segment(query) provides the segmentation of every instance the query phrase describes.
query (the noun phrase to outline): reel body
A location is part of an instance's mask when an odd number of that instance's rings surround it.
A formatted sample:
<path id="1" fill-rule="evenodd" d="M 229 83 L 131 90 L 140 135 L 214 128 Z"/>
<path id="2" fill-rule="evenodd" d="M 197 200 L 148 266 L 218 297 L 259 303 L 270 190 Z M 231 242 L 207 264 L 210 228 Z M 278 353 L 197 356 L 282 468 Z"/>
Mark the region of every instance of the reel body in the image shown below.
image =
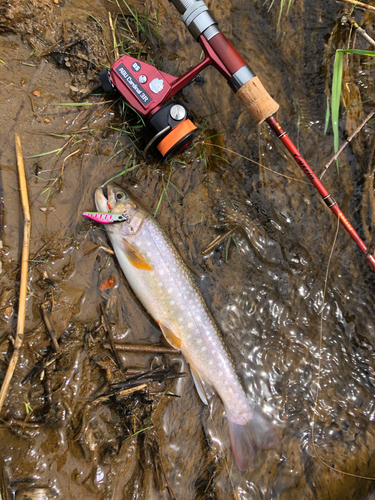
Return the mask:
<path id="1" fill-rule="evenodd" d="M 179 85 L 173 85 L 180 79 L 160 71 L 156 67 L 126 55 L 118 59 L 109 70 L 105 70 L 100 73 L 100 79 L 104 90 L 109 93 L 118 91 L 129 104 L 142 116 L 147 119 L 144 133 L 146 144 L 144 154 L 145 158 L 148 151 L 154 154 L 158 151 L 165 159 L 181 152 L 190 145 L 197 129 L 190 119 L 186 107 L 176 101 L 165 104 L 177 92 L 190 81 Z M 196 75 L 192 75 L 191 81 Z"/>
<path id="2" fill-rule="evenodd" d="M 119 58 L 110 69 L 103 70 L 99 75 L 103 89 L 108 93 L 119 92 L 122 96 L 140 115 L 146 119 L 146 127 L 145 132 L 146 146 L 144 152 L 145 157 L 149 150 L 153 153 L 158 151 L 163 157 L 167 158 L 180 153 L 190 145 L 197 129 L 190 119 L 187 109 L 180 103 L 176 101 L 169 102 L 177 92 L 193 81 L 200 72 L 209 65 L 215 66 L 227 79 L 231 76 L 205 39 L 201 38 L 200 43 L 205 53 L 205 59 L 185 74 L 179 77 L 175 77 L 159 70 L 155 67 L 142 61 L 126 55 Z"/>

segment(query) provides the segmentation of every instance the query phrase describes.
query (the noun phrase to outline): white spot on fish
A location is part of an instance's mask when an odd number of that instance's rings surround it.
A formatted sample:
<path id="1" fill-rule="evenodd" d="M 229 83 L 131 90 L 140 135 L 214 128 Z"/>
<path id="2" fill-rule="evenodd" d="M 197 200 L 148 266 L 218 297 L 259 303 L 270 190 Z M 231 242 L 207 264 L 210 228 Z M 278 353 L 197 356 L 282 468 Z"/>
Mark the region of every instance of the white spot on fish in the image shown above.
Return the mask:
<path id="1" fill-rule="evenodd" d="M 165 272 L 162 268 L 162 270 L 160 270 L 160 274 L 162 277 L 165 273 Z"/>
<path id="2" fill-rule="evenodd" d="M 168 293 L 172 293 L 173 292 L 173 288 L 172 287 L 168 289 Z"/>
<path id="3" fill-rule="evenodd" d="M 164 286 L 162 282 L 158 282 L 158 286 L 161 287 L 163 287 Z"/>
<path id="4" fill-rule="evenodd" d="M 191 322 L 189 322 L 187 326 L 189 327 L 187 328 L 189 328 L 193 327 L 193 323 Z"/>
<path id="5" fill-rule="evenodd" d="M 151 255 L 151 252 L 147 252 L 147 256 L 150 257 L 151 257 L 152 253 Z"/>
<path id="6" fill-rule="evenodd" d="M 211 367 L 214 363 L 214 362 L 211 358 L 208 363 Z"/>
<path id="7" fill-rule="evenodd" d="M 175 303 L 175 301 L 173 300 L 169 303 L 173 306 Z"/>

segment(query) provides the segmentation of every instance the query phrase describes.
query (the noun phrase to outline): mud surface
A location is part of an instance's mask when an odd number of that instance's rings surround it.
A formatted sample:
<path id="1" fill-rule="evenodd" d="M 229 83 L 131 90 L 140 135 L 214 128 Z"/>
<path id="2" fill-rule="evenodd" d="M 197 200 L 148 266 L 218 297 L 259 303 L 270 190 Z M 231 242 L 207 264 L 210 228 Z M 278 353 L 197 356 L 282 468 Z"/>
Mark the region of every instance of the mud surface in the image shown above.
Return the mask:
<path id="1" fill-rule="evenodd" d="M 17 316 L 22 219 L 14 146 L 14 132 L 21 135 L 32 214 L 31 247 L 25 342 L 0 419 L 1 497 L 7 498 L 127 499 L 373 499 L 375 482 L 354 476 L 375 477 L 375 379 L 374 272 L 344 230 L 340 228 L 332 255 L 324 300 L 326 271 L 338 223 L 265 124 L 257 128 L 216 70 L 206 69 L 201 80 L 185 88 L 177 97 L 189 107 L 200 130 L 192 148 L 175 162 L 143 161 L 137 117 L 120 102 L 97 91 L 99 70 L 115 61 L 108 12 L 117 20 L 116 33 L 123 49 L 177 76 L 199 61 L 200 50 L 167 0 L 119 4 L 102 0 L 0 1 L 0 69 L 1 182 L 5 203 L 3 269 L 0 279 L 0 383 L 10 360 Z M 203 407 L 193 386 L 187 364 L 177 353 L 113 353 L 108 343 L 165 345 L 157 325 L 151 320 L 123 278 L 101 227 L 82 219 L 82 210 L 94 210 L 94 188 L 126 170 L 117 180 L 133 192 L 154 213 L 185 259 L 196 271 L 198 283 L 228 342 L 251 401 L 260 406 L 273 422 L 281 440 L 281 449 L 259 452 L 250 470 L 241 474 L 233 462 L 222 405 L 214 397 L 209 407 Z M 212 0 L 210 6 L 222 29 L 280 105 L 277 117 L 318 175 L 334 152 L 331 126 L 324 136 L 327 97 L 330 93 L 334 51 L 355 42 L 356 48 L 367 49 L 366 43 L 338 21 L 340 2 L 296 0 L 277 28 L 279 2 L 271 7 L 260 0 Z M 339 174 L 333 164 L 323 181 L 364 241 L 370 241 L 374 207 L 373 163 L 374 129 L 370 122 L 339 158 Z M 344 56 L 343 107 L 340 114 L 340 143 L 351 133 L 374 106 L 374 69 L 363 56 Z M 373 14 L 357 11 L 354 18 L 374 36 Z M 231 236 L 205 256 L 201 253 L 215 238 L 236 227 Z M 319 400 L 314 412 L 318 381 L 321 317 L 322 321 L 321 371 Z M 48 318 L 62 351 L 55 353 L 48 330 Z M 315 446 L 312 440 L 312 421 L 315 413 Z M 136 23 L 130 12 L 141 15 Z"/>

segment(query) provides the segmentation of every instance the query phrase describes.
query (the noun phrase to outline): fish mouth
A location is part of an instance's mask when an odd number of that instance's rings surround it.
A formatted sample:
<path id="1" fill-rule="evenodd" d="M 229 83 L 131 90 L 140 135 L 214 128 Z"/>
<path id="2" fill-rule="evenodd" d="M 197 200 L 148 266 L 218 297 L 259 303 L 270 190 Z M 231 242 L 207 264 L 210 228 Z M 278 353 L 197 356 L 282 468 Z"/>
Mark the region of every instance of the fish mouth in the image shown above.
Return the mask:
<path id="1" fill-rule="evenodd" d="M 95 192 L 95 201 L 96 207 L 99 212 L 107 212 L 112 211 L 116 204 L 116 202 L 113 185 L 109 184 L 106 187 L 107 197 L 105 196 L 103 187 L 97 188 Z"/>

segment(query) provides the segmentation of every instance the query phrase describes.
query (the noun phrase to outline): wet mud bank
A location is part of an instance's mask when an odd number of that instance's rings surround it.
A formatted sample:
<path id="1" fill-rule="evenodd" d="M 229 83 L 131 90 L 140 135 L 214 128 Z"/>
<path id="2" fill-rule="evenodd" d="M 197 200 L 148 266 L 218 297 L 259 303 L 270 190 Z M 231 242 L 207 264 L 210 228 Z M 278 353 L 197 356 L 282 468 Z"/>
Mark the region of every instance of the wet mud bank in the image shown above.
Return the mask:
<path id="1" fill-rule="evenodd" d="M 0 68 L 1 182 L 5 211 L 0 292 L 0 384 L 10 361 L 17 321 L 22 222 L 13 133 L 21 135 L 31 209 L 31 238 L 25 336 L 21 355 L 0 417 L 0 493 L 3 500 L 11 498 L 163 499 L 373 499 L 375 482 L 354 476 L 375 477 L 374 379 L 375 375 L 374 273 L 343 229 L 336 234 L 337 223 L 266 125 L 255 126 L 221 76 L 211 67 L 176 97 L 188 107 L 199 130 L 192 148 L 172 161 L 144 160 L 140 152 L 144 146 L 139 118 L 119 100 L 100 91 L 98 73 L 115 61 L 110 13 L 119 49 L 177 76 L 199 61 L 200 51 L 169 2 L 46 1 L 33 1 L 0 2 Z M 179 354 L 168 349 L 162 334 L 125 281 L 101 226 L 83 219 L 82 210 L 94 210 L 94 190 L 113 176 L 154 214 L 196 275 L 197 283 L 220 326 L 251 401 L 265 412 L 282 441 L 279 449 L 259 452 L 251 468 L 242 474 L 234 464 L 222 404 L 215 396 L 205 408 L 195 390 L 187 364 Z M 279 4 L 228 0 L 209 3 L 219 25 L 280 105 L 277 117 L 319 176 L 333 152 L 333 132 L 330 124 L 324 134 L 327 98 L 331 96 L 334 50 L 348 46 L 366 50 L 369 45 L 337 19 L 343 4 L 295 0 L 278 28 Z M 364 241 L 371 240 L 374 208 L 374 129 L 369 122 L 340 157 L 338 172 L 334 164 L 325 174 L 324 182 Z M 339 126 L 340 142 L 350 135 L 374 106 L 374 72 L 370 57 L 346 54 L 343 60 L 343 82 Z M 357 10 L 353 17 L 373 36 L 375 32 L 372 13 Z M 223 241 L 202 255 L 205 248 L 220 235 Z"/>

